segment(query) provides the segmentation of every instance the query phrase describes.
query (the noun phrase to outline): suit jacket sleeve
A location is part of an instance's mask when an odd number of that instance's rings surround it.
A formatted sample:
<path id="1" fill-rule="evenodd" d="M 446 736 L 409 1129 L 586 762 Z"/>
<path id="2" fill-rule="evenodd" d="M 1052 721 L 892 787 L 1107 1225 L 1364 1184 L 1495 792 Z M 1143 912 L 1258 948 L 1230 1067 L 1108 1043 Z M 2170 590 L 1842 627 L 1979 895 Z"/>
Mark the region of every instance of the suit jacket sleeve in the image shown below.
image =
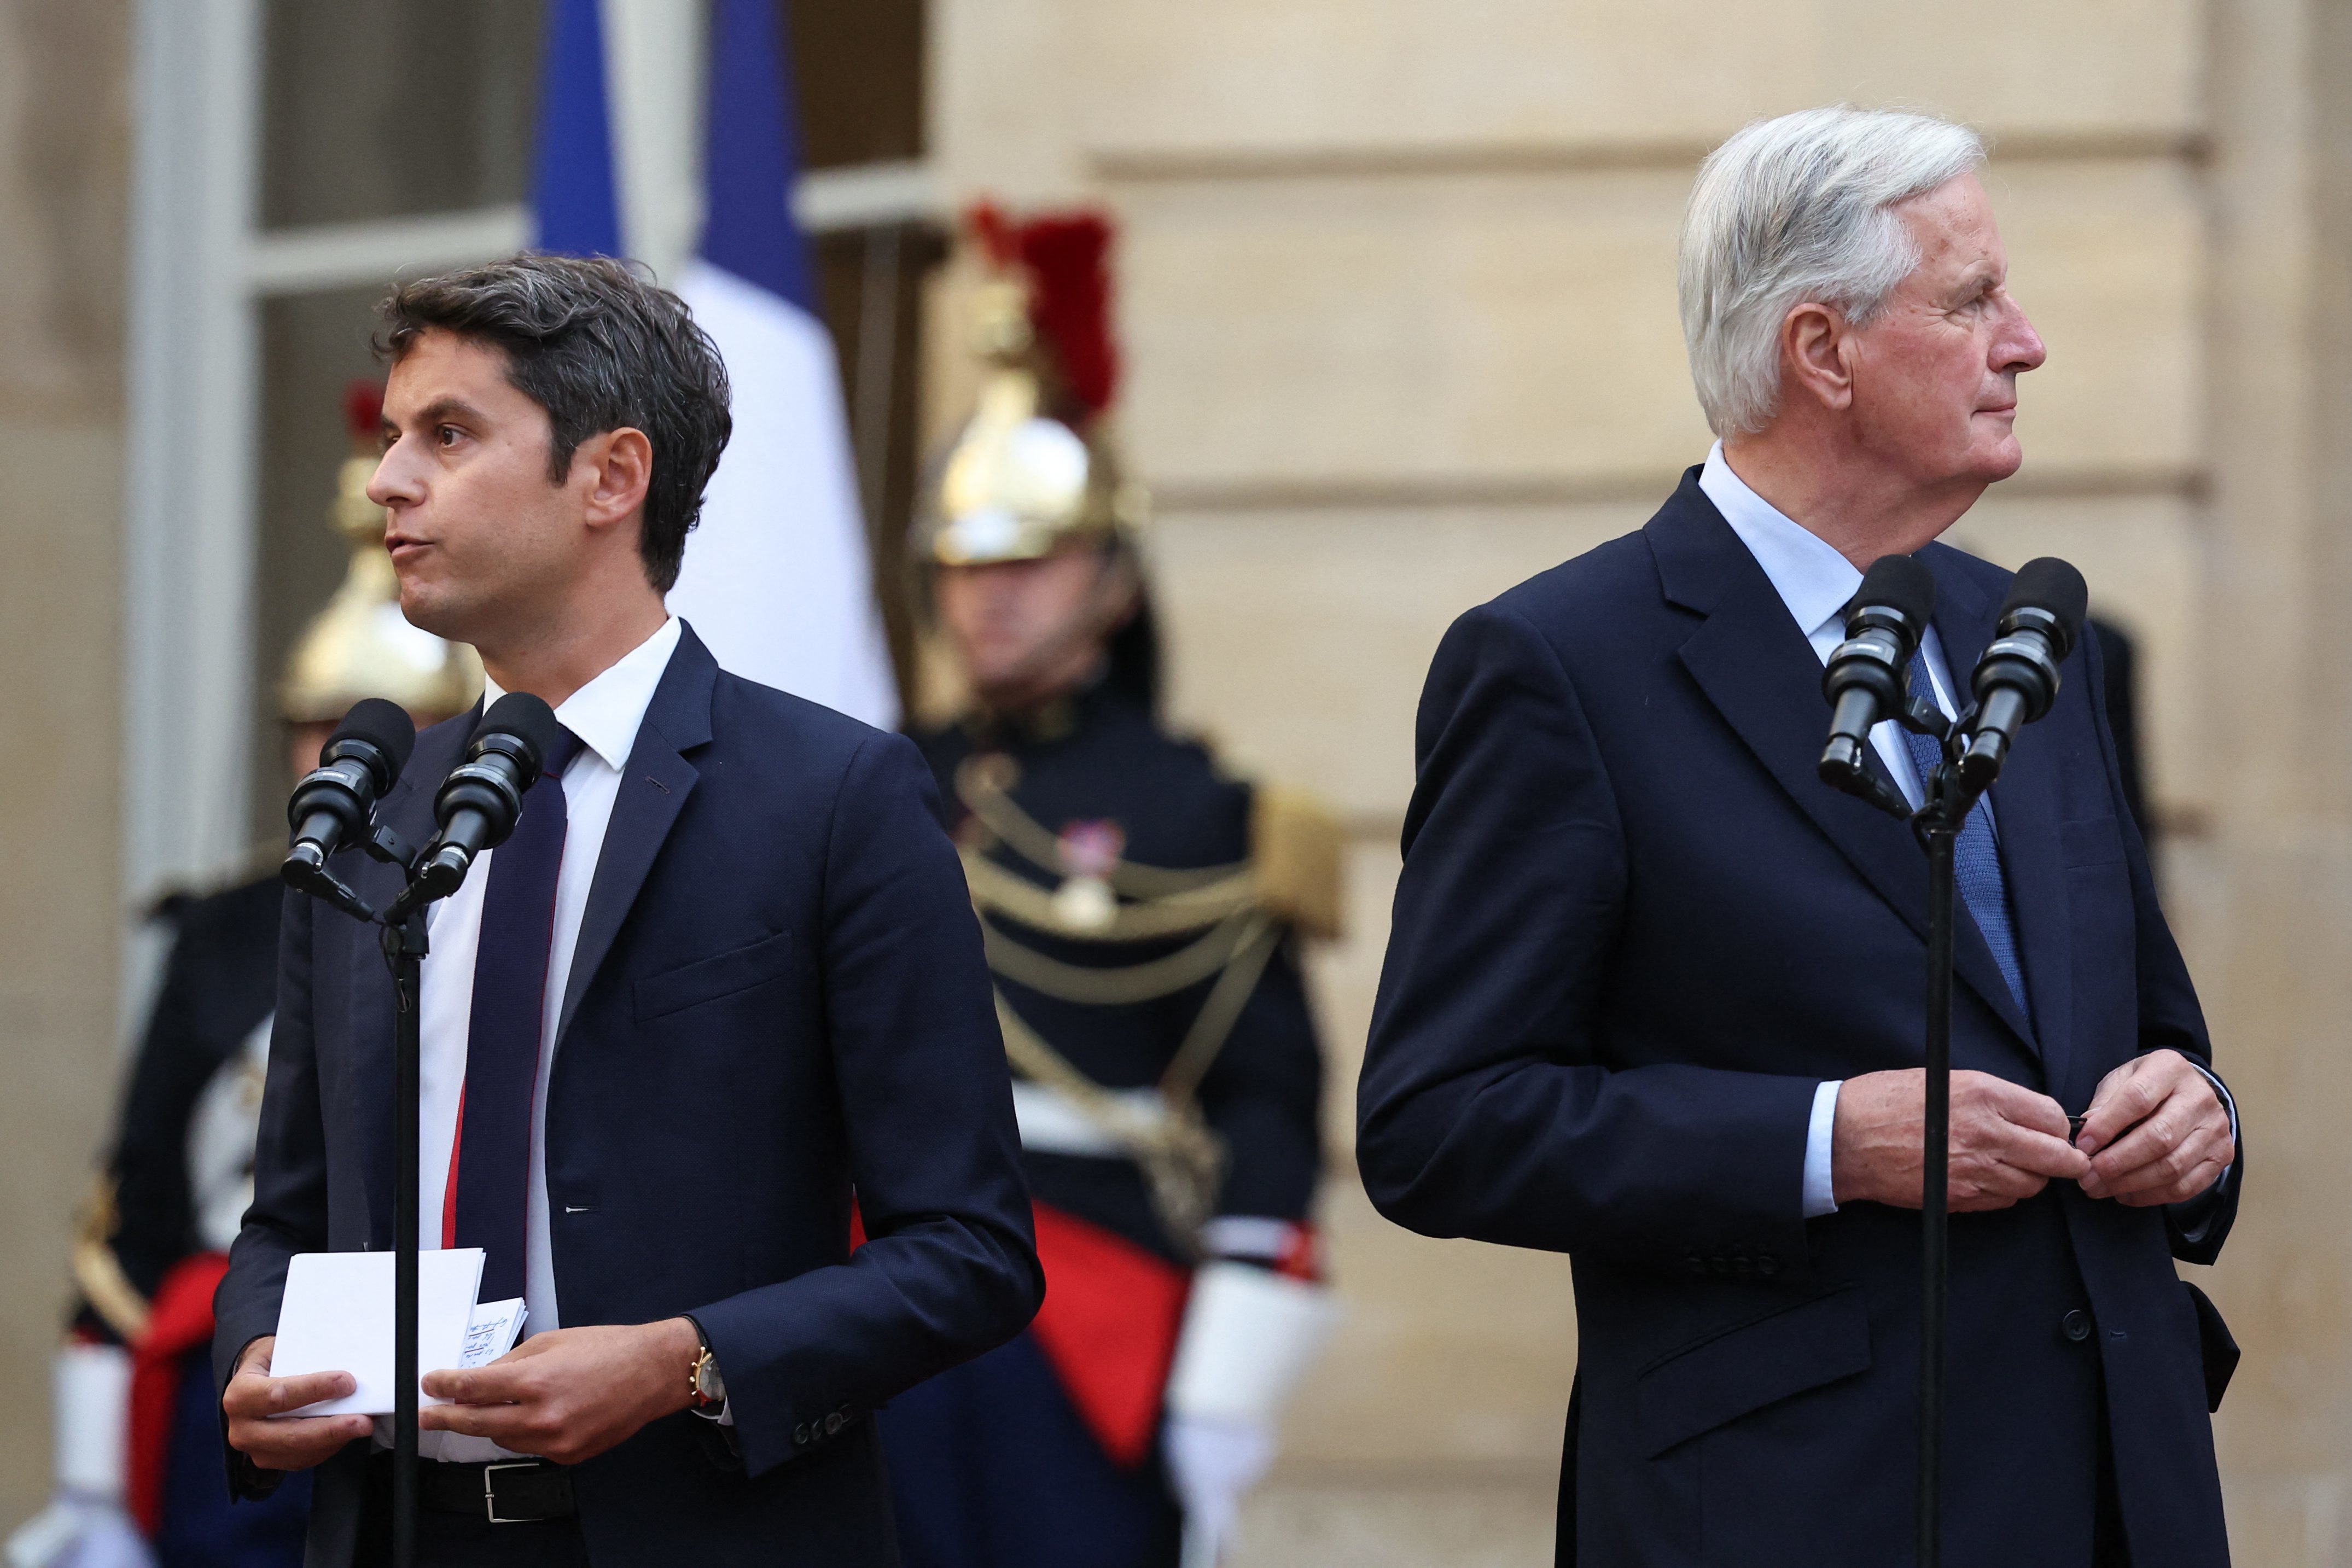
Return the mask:
<path id="1" fill-rule="evenodd" d="M 755 1475 L 803 1450 L 835 1416 L 848 1420 L 918 1382 L 1012 1338 L 1033 1316 L 1043 1296 L 1005 1062 L 976 921 L 957 856 L 939 824 L 932 780 L 912 745 L 898 736 L 876 736 L 862 746 L 839 783 L 824 867 L 823 961 L 830 1043 L 856 1197 L 868 1239 L 846 1261 L 745 1292 L 696 1312 L 725 1380 L 744 1467 Z"/>
<path id="2" fill-rule="evenodd" d="M 214 1385 L 223 1391 L 243 1351 L 253 1340 L 275 1333 L 289 1261 L 297 1252 L 326 1250 L 329 1244 L 325 1136 L 312 1023 L 311 983 L 313 904 L 308 897 L 289 892 L 281 926 L 278 990 L 255 1159 L 255 1197 L 231 1250 L 229 1268 L 215 1295 Z M 231 1490 L 248 1497 L 274 1490 L 283 1475 L 258 1470 L 233 1449 L 229 1454 Z"/>
<path id="3" fill-rule="evenodd" d="M 2118 749 L 2109 721 L 2102 646 L 2095 635 L 2084 639 L 2085 676 L 2126 852 L 2136 923 L 2136 975 L 2139 1001 L 2138 1039 L 2141 1051 L 2174 1049 L 2213 1073 L 2212 1047 L 2185 963 L 2160 909 L 2145 840 L 2129 803 Z M 2214 1262 L 2234 1222 L 2238 1207 L 2244 1155 L 2242 1124 L 2235 1162 L 2212 1186 L 2197 1197 L 2164 1209 L 2168 1233 L 2175 1258 L 2201 1265 Z"/>
<path id="4" fill-rule="evenodd" d="M 1602 1016 L 1628 876 L 1627 851 L 1607 767 L 1572 683 L 1550 645 L 1521 615 L 1492 604 L 1464 616 L 1440 645 L 1422 702 L 1417 730 L 1418 779 L 1404 827 L 1402 872 L 1360 1086 L 1358 1157 L 1370 1196 L 1390 1218 L 1426 1234 L 1569 1251 L 1680 1270 L 1743 1248 L 1794 1271 L 1806 1259 L 1801 1178 L 1814 1081 L 1672 1063 L 1628 1066 L 1614 1062 Z"/>

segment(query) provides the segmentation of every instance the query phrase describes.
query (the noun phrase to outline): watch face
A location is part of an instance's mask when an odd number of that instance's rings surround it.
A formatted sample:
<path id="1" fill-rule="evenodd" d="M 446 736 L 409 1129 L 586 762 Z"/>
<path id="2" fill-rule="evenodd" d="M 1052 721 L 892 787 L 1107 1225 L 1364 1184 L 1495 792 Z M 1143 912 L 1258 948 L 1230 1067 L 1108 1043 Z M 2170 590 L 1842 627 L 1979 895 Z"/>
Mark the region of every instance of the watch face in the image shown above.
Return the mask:
<path id="1" fill-rule="evenodd" d="M 714 1402 L 722 1401 L 725 1397 L 725 1388 L 715 1361 L 706 1350 L 695 1367 L 694 1388 L 704 1399 Z"/>

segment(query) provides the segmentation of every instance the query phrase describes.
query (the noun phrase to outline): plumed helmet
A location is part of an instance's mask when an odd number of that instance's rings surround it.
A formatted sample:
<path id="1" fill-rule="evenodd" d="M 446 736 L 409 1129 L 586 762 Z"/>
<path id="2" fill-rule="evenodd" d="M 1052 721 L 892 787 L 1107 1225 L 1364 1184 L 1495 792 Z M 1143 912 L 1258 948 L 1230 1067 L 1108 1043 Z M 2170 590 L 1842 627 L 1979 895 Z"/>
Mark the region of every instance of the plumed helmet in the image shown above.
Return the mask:
<path id="1" fill-rule="evenodd" d="M 296 723 L 336 720 L 362 697 L 384 697 L 424 717 L 455 715 L 470 706 L 482 691 L 482 668 L 472 648 L 450 643 L 412 625 L 400 612 L 397 579 L 383 548 L 386 515 L 364 493 L 376 464 L 374 451 L 381 417 L 381 391 L 371 382 L 356 382 L 346 392 L 345 410 L 353 448 L 340 471 L 337 497 L 329 510 L 330 521 L 350 544 L 351 557 L 344 581 L 295 643 L 278 687 L 282 715 Z"/>
<path id="2" fill-rule="evenodd" d="M 1037 559 L 1080 540 L 1112 541 L 1143 524 L 1149 499 L 1123 473 L 1107 427 L 1118 376 L 1117 353 L 1109 330 L 1108 253 L 1113 231 L 1107 218 L 1092 211 L 1046 214 L 1018 225 L 984 203 L 967 220 L 992 273 L 976 295 L 974 349 L 988 365 L 973 413 L 940 462 L 920 517 L 922 553 L 936 564 L 959 565 Z"/>

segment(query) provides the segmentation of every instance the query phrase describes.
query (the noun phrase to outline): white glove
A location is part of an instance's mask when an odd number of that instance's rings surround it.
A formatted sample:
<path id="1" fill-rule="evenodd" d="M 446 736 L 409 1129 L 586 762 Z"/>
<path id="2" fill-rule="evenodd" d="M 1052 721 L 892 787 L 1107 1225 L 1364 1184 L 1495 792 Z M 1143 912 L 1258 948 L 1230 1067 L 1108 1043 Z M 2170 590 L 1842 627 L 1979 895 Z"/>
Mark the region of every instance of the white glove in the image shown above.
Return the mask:
<path id="1" fill-rule="evenodd" d="M 57 1492 L 50 1505 L 9 1537 L 5 1549 L 9 1568 L 153 1568 L 152 1552 L 123 1508 L 123 1477 L 126 1465 L 128 1405 L 131 1369 L 129 1353 L 115 1345 L 69 1343 L 59 1351 L 53 1372 Z"/>
<path id="2" fill-rule="evenodd" d="M 1184 1515 L 1182 1568 L 1213 1568 L 1233 1542 L 1242 1499 L 1267 1470 L 1275 1456 L 1274 1434 L 1257 1424 L 1218 1418 L 1171 1415 L 1163 1433 L 1163 1451 L 1171 1479 Z"/>
<path id="3" fill-rule="evenodd" d="M 148 1542 L 118 1501 L 60 1492 L 45 1510 L 17 1530 L 5 1543 L 9 1568 L 154 1568 L 154 1559 Z"/>

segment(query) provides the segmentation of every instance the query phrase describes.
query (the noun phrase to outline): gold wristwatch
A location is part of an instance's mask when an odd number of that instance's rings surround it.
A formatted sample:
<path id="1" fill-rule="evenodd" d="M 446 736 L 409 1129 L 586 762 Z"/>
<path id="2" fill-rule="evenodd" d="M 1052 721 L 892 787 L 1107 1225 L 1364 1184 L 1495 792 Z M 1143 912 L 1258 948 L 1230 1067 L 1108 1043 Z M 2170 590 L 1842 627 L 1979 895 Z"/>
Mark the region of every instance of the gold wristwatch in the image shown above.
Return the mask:
<path id="1" fill-rule="evenodd" d="M 700 1346 L 698 1354 L 689 1371 L 689 1395 L 692 1407 L 699 1411 L 711 1411 L 725 1404 L 727 1396 L 725 1385 L 713 1353 L 700 1324 L 689 1318 L 696 1330 Z"/>

